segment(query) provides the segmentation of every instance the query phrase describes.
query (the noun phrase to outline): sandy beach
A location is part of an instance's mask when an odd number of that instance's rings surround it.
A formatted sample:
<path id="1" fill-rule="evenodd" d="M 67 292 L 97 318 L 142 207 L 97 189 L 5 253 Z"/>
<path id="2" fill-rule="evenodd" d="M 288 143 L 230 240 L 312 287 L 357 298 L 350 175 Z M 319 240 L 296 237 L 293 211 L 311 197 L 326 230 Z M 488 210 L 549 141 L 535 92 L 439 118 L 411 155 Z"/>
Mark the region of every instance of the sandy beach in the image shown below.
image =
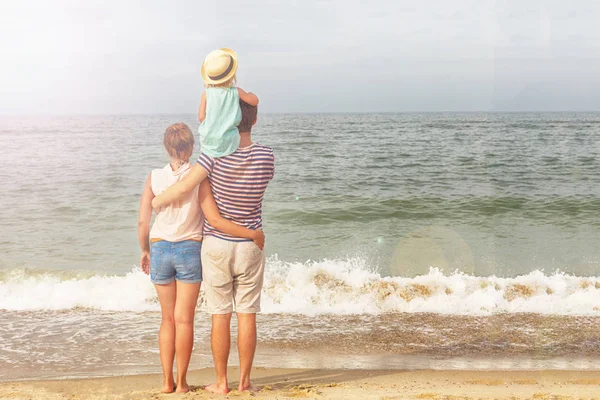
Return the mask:
<path id="1" fill-rule="evenodd" d="M 188 379 L 192 386 L 192 391 L 186 394 L 160 394 L 160 375 L 142 375 L 102 378 L 65 380 L 8 382 L 0 383 L 0 399 L 89 399 L 93 400 L 108 399 L 162 399 L 247 398 L 264 399 L 369 399 L 390 400 L 413 399 L 448 400 L 473 399 L 530 399 L 541 400 L 600 399 L 600 373 L 592 371 L 450 371 L 348 370 L 292 369 L 262 368 L 254 371 L 254 382 L 261 390 L 256 393 L 231 391 L 227 396 L 216 396 L 206 392 L 201 388 L 215 379 L 213 369 L 207 368 L 191 372 Z M 230 376 L 237 376 L 237 368 L 230 368 Z M 233 387 L 237 384 L 233 380 L 229 385 Z"/>

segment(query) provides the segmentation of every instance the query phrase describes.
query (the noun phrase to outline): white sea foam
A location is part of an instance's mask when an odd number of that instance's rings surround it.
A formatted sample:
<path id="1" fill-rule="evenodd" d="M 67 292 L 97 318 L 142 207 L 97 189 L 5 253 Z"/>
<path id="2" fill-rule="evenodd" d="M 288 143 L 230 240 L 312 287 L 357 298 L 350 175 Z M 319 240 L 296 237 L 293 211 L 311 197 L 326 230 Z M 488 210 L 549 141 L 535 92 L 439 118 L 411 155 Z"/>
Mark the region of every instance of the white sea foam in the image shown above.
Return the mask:
<path id="1" fill-rule="evenodd" d="M 159 306 L 154 300 L 156 296 L 153 286 L 149 283 L 149 278 L 139 270 L 134 270 L 124 276 L 102 276 L 98 275 L 85 278 L 78 277 L 68 278 L 65 273 L 55 274 L 50 273 L 38 274 L 19 269 L 4 275 L 0 283 L 0 309 L 11 310 L 62 310 L 78 308 L 84 308 L 115 311 L 139 311 L 158 310 Z"/>
<path id="2" fill-rule="evenodd" d="M 600 277 L 579 277 L 558 273 L 547 275 L 538 270 L 516 278 L 478 277 L 457 273 L 448 275 L 433 267 L 428 274 L 412 278 L 394 277 L 383 277 L 369 267 L 363 259 L 339 260 L 325 260 L 317 262 L 291 263 L 272 257 L 267 261 L 267 271 L 263 293 L 262 309 L 264 313 L 337 314 L 350 314 L 400 312 L 425 312 L 462 315 L 483 315 L 524 312 L 560 315 L 600 315 Z M 15 270 L 0 279 L 0 310 L 61 310 L 79 308 L 119 311 L 143 311 L 158 310 L 156 295 L 148 277 L 137 269 L 123 276 L 98 276 L 67 278 L 54 274 L 33 274 L 20 270 Z"/>

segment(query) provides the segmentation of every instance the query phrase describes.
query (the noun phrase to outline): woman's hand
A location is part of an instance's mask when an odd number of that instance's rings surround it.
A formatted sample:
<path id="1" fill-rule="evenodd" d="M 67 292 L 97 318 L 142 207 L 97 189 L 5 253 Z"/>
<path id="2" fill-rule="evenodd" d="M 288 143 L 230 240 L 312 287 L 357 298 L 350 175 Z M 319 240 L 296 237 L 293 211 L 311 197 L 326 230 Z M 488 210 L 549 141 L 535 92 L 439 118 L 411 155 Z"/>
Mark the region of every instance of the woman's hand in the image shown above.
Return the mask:
<path id="1" fill-rule="evenodd" d="M 259 230 L 255 230 L 252 239 L 255 244 L 262 250 L 264 249 L 265 240 L 265 236 L 263 230 L 261 229 L 257 229 Z"/>
<path id="2" fill-rule="evenodd" d="M 150 253 L 146 251 L 143 251 L 140 260 L 140 266 L 143 272 L 147 275 L 149 274 L 150 266 Z"/>

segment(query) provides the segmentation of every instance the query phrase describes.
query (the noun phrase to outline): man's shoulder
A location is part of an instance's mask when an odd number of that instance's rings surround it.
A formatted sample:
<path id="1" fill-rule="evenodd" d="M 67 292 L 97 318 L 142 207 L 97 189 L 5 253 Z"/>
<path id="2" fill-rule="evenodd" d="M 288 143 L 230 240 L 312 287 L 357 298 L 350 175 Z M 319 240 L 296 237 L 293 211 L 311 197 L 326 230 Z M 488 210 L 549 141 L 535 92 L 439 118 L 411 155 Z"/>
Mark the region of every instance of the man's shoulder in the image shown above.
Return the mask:
<path id="1" fill-rule="evenodd" d="M 251 149 L 252 152 L 256 155 L 264 155 L 268 156 L 273 157 L 273 150 L 271 147 L 258 143 L 254 143 L 254 144 Z"/>
<path id="2" fill-rule="evenodd" d="M 268 151 L 273 152 L 273 149 L 271 147 L 264 145 L 260 143 L 255 142 L 254 144 L 254 148 L 260 150 L 264 150 Z"/>
<path id="3" fill-rule="evenodd" d="M 250 146 L 243 148 L 239 148 L 233 153 L 229 155 L 221 158 L 227 160 L 228 158 L 233 159 L 238 159 L 241 157 L 245 158 L 249 156 L 255 157 L 258 156 L 273 156 L 273 149 L 267 146 L 255 142 Z"/>
<path id="4" fill-rule="evenodd" d="M 216 165 L 221 166 L 229 166 L 242 162 L 247 162 L 248 160 L 274 162 L 273 148 L 257 143 L 253 143 L 251 146 L 237 149 L 234 153 L 222 157 L 216 158 L 203 154 L 199 157 L 198 162 L 208 170 L 212 169 L 212 167 Z"/>
<path id="5" fill-rule="evenodd" d="M 212 157 L 203 153 L 201 153 L 197 160 L 197 164 L 198 164 L 210 173 L 214 165 L 215 161 L 216 160 Z"/>

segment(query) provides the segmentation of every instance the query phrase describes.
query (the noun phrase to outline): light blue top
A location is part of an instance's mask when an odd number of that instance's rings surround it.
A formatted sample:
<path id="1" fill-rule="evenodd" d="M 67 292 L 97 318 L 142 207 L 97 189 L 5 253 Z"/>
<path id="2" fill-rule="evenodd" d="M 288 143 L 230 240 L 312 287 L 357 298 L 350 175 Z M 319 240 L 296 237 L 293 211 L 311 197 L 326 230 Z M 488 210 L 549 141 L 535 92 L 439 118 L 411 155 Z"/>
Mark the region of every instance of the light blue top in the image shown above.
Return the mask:
<path id="1" fill-rule="evenodd" d="M 200 135 L 201 147 L 202 153 L 215 158 L 226 156 L 236 151 L 239 146 L 240 140 L 238 129 L 237 127 L 241 121 L 242 116 L 239 104 L 239 96 L 237 87 L 227 88 L 216 87 L 216 88 L 206 88 L 206 114 L 205 119 L 201 124 L 198 131 Z"/>

